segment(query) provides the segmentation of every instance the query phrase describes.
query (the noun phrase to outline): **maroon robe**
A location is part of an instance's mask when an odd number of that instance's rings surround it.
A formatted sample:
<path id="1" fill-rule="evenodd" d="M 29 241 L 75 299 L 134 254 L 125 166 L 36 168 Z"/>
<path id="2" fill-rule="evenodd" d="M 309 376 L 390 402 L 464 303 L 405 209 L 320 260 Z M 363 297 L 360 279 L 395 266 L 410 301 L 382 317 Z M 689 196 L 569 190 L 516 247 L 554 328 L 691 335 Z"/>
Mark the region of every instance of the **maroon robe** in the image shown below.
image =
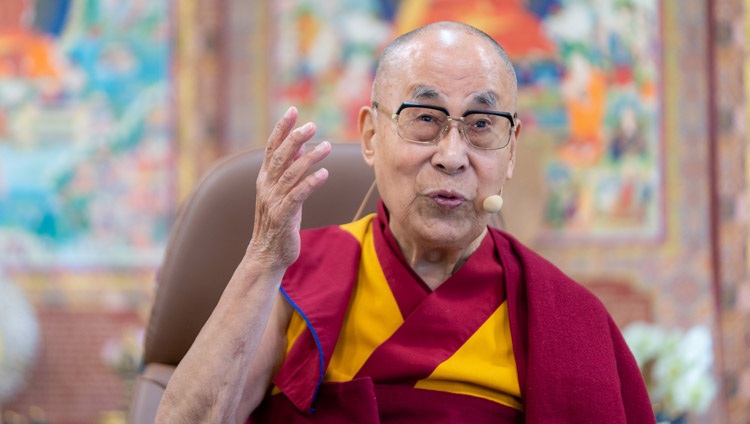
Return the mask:
<path id="1" fill-rule="evenodd" d="M 481 325 L 482 311 L 491 311 L 507 298 L 514 352 L 525 413 L 495 402 L 473 396 L 413 388 L 416 381 L 427 376 L 441 360 L 403 350 L 420 331 L 419 325 L 410 329 L 408 322 L 392 336 L 399 343 L 389 341 L 376 349 L 353 380 L 339 383 L 323 382 L 323 376 L 334 349 L 358 274 L 361 249 L 360 241 L 338 227 L 302 231 L 302 256 L 287 272 L 282 283 L 283 293 L 307 321 L 307 329 L 294 343 L 274 380 L 281 393 L 267 398 L 251 416 L 251 422 L 389 423 L 444 422 L 615 423 L 654 423 L 654 417 L 640 372 L 618 329 L 599 300 L 552 265 L 505 233 L 492 228 L 476 253 L 483 248 L 493 249 L 499 266 L 488 267 L 484 280 L 479 280 L 472 297 L 462 304 L 460 289 L 444 300 L 427 304 L 429 319 L 455 320 L 454 314 L 440 316 L 441 307 L 462 308 L 461 318 L 471 316 Z M 400 267 L 396 263 L 405 262 L 387 229 L 383 206 L 373 224 L 378 258 L 395 294 L 397 290 L 394 278 L 407 278 L 408 266 Z M 441 338 L 422 337 L 429 346 L 420 352 L 440 352 Z M 409 307 L 399 300 L 399 308 Z"/>

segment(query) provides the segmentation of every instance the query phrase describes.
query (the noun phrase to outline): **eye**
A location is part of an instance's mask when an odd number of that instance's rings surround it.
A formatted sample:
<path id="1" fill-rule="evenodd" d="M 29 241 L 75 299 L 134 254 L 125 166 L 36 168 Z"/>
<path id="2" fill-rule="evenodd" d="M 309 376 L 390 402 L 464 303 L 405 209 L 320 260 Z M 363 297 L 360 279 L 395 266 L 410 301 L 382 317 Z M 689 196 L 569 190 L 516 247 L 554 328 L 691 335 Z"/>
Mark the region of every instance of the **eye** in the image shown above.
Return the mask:
<path id="1" fill-rule="evenodd" d="M 479 115 L 470 115 L 466 121 L 467 126 L 472 130 L 479 131 L 484 131 L 492 129 L 493 125 L 493 121 L 491 117 Z"/>
<path id="2" fill-rule="evenodd" d="M 487 127 L 491 125 L 491 123 L 489 120 L 485 119 L 479 119 L 473 123 L 473 126 L 476 128 L 483 128 Z"/>
<path id="3" fill-rule="evenodd" d="M 441 112 L 430 109 L 424 108 L 418 108 L 416 107 L 408 109 L 406 115 L 410 121 L 415 124 L 426 125 L 442 125 L 442 123 L 445 119 L 444 115 Z"/>

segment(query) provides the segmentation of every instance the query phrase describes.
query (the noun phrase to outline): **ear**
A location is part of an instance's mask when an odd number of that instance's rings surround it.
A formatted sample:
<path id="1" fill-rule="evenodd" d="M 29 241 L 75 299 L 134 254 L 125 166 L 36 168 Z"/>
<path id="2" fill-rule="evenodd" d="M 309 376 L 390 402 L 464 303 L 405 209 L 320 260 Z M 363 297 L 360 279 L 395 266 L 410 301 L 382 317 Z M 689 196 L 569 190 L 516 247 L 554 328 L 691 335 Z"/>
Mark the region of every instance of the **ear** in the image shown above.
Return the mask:
<path id="1" fill-rule="evenodd" d="M 374 160 L 374 147 L 376 135 L 376 128 L 375 121 L 377 112 L 373 108 L 368 106 L 365 106 L 360 109 L 358 117 L 358 128 L 360 133 L 363 158 L 369 166 L 373 166 Z"/>
<path id="2" fill-rule="evenodd" d="M 512 177 L 516 160 L 516 150 L 519 136 L 521 131 L 522 123 L 520 119 L 516 119 L 516 125 L 515 129 L 511 135 L 511 140 L 509 146 L 507 146 L 509 150 L 509 156 L 510 154 L 508 165 L 506 172 L 506 179 L 511 179 Z"/>

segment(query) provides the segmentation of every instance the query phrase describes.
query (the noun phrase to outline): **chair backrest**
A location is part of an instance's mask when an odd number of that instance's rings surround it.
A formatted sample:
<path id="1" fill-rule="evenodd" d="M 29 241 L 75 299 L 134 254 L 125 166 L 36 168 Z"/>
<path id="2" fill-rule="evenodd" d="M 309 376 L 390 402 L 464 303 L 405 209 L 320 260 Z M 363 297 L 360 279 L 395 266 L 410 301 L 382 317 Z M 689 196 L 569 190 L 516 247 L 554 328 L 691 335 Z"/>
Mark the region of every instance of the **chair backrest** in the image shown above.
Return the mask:
<path id="1" fill-rule="evenodd" d="M 252 234 L 255 203 L 255 183 L 264 154 L 261 148 L 240 153 L 222 160 L 209 171 L 182 205 L 170 235 L 163 262 L 157 276 L 157 290 L 147 328 L 144 350 L 144 370 L 138 380 L 131 407 L 129 422 L 139 424 L 152 422 L 165 386 L 173 370 L 188 350 L 213 309 L 243 254 Z M 326 167 L 329 171 L 329 180 L 307 200 L 303 208 L 302 229 L 350 222 L 374 179 L 374 173 L 363 161 L 359 143 L 336 143 L 328 157 L 315 168 Z M 375 212 L 378 195 L 376 191 L 370 198 L 365 209 L 366 213 Z"/>

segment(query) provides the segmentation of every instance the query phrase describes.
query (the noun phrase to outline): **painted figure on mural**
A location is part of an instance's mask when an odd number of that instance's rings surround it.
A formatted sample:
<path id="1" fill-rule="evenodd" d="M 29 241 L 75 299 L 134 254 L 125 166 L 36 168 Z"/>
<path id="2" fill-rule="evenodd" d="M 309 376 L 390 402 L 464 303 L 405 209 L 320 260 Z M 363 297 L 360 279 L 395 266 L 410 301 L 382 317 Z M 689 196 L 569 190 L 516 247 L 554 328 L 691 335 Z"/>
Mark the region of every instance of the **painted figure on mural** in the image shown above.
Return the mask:
<path id="1" fill-rule="evenodd" d="M 56 28 L 35 18 L 34 2 L 27 0 L 5 0 L 0 8 L 0 52 L 0 77 L 31 78 L 43 78 L 54 81 L 59 81 L 61 64 L 55 55 L 51 40 L 51 34 Z"/>

